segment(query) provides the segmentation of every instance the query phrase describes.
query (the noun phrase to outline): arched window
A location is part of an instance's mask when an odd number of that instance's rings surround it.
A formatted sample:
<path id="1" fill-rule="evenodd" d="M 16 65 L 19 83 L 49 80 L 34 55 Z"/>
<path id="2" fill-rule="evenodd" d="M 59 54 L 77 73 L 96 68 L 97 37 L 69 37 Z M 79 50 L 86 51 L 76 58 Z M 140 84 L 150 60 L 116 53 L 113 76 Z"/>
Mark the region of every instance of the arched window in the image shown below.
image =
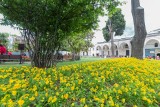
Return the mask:
<path id="1" fill-rule="evenodd" d="M 118 48 L 116 44 L 115 47 L 116 50 Z"/>
<path id="2" fill-rule="evenodd" d="M 157 47 L 158 47 L 158 43 L 155 43 L 154 46 Z"/>
<path id="3" fill-rule="evenodd" d="M 128 44 L 125 44 L 125 48 L 128 48 Z"/>

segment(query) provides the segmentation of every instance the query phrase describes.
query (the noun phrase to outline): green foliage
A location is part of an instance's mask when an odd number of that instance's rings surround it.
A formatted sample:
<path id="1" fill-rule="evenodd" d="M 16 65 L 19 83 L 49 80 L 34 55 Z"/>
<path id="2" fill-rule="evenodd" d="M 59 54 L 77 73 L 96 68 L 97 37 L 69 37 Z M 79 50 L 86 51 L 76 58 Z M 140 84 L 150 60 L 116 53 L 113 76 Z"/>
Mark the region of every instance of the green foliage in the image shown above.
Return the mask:
<path id="1" fill-rule="evenodd" d="M 66 39 L 63 41 L 61 49 L 73 52 L 73 53 L 77 54 L 81 51 L 86 51 L 87 52 L 89 48 L 93 46 L 92 41 L 92 40 L 94 36 L 93 35 L 94 33 L 90 31 L 90 32 L 83 33 L 77 34 L 73 35 L 75 36 L 70 36 Z"/>
<path id="2" fill-rule="evenodd" d="M 121 11 L 121 9 L 117 9 L 117 10 L 110 18 L 112 27 L 112 31 L 115 32 L 115 35 L 122 35 L 124 31 L 125 27 L 126 20 L 125 22 L 124 16 Z M 108 27 L 109 23 L 109 19 L 106 23 L 106 25 L 103 29 L 103 35 L 105 40 L 108 41 L 110 40 L 109 31 Z"/>
<path id="3" fill-rule="evenodd" d="M 5 24 L 15 26 L 19 28 L 19 29 L 23 31 L 23 33 L 22 33 L 25 38 L 27 42 L 28 50 L 31 51 L 33 57 L 32 57 L 34 64 L 39 64 L 37 65 L 33 65 L 38 67 L 43 66 L 48 66 L 52 65 L 52 58 L 51 53 L 54 53 L 58 48 L 62 41 L 67 37 L 74 34 L 85 32 L 89 30 L 97 28 L 98 16 L 103 14 L 105 4 L 110 5 L 108 4 L 112 2 L 109 0 L 55 0 L 1 0 L 0 5 L 0 11 L 4 16 L 3 22 L 1 23 Z M 110 10 L 110 11 L 114 11 L 114 6 L 111 7 L 109 6 L 106 8 Z M 116 3 L 116 0 L 111 1 Z M 46 64 L 51 64 L 49 65 L 44 65 Z"/>
<path id="4" fill-rule="evenodd" d="M 8 45 L 9 39 L 8 41 L 9 34 L 7 33 L 0 33 L 0 44 L 4 45 L 4 46 L 8 47 Z"/>
<path id="5" fill-rule="evenodd" d="M 109 31 L 108 27 L 104 27 L 102 30 L 103 32 L 103 36 L 106 41 L 109 41 L 110 40 Z"/>

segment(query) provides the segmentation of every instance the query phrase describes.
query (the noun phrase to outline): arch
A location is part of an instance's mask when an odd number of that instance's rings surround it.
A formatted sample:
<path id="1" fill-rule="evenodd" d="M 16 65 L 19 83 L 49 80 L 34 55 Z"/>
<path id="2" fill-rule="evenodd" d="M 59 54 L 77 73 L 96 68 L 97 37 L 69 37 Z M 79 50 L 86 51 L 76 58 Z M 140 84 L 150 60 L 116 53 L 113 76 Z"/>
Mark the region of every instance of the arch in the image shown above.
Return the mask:
<path id="1" fill-rule="evenodd" d="M 109 46 L 108 45 L 104 45 L 103 48 L 103 50 L 109 50 Z"/>
<path id="2" fill-rule="evenodd" d="M 108 45 L 104 45 L 103 48 L 102 56 L 105 57 L 109 56 L 109 46 Z"/>
<path id="3" fill-rule="evenodd" d="M 157 39 L 149 39 L 145 41 L 145 45 L 144 46 L 148 44 L 153 44 L 158 43 L 159 45 L 159 40 Z"/>
<path id="4" fill-rule="evenodd" d="M 130 47 L 130 45 L 128 43 L 124 42 L 120 44 L 120 48 L 123 49 L 129 49 Z"/>
<path id="5" fill-rule="evenodd" d="M 119 56 L 121 57 L 124 56 L 122 57 L 126 56 L 130 56 L 131 54 L 131 44 L 126 42 L 122 42 L 120 45 L 119 52 Z"/>
<path id="6" fill-rule="evenodd" d="M 146 42 L 144 46 L 146 48 L 155 48 L 159 46 L 159 41 L 155 39 L 151 39 L 147 41 Z"/>
<path id="7" fill-rule="evenodd" d="M 159 43 L 159 40 L 152 38 L 154 39 L 149 39 L 145 41 L 144 49 L 144 53 L 145 51 L 144 57 L 149 57 L 147 56 L 154 58 L 155 58 L 158 53 L 159 53 L 159 49 L 158 49 L 160 41 Z"/>
<path id="8" fill-rule="evenodd" d="M 96 56 L 97 56 L 100 57 L 98 56 L 102 57 L 103 53 L 101 46 L 97 46 L 96 49 Z"/>
<path id="9" fill-rule="evenodd" d="M 96 48 L 97 52 L 99 50 L 101 50 L 101 46 L 97 46 Z"/>
<path id="10" fill-rule="evenodd" d="M 114 56 L 118 56 L 119 52 L 118 51 L 118 45 L 114 43 L 113 47 L 114 51 Z M 112 55 L 112 50 L 110 45 L 108 55 Z"/>
<path id="11" fill-rule="evenodd" d="M 113 46 L 116 51 L 118 48 L 118 47 L 115 43 Z"/>

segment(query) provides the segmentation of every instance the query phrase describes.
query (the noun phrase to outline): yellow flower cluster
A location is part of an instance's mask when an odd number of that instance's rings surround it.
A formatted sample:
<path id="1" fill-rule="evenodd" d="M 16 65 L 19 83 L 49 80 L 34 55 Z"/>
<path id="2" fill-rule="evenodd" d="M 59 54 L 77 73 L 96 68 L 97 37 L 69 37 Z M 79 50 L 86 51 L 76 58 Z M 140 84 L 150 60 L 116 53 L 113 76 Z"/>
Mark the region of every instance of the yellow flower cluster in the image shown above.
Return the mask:
<path id="1" fill-rule="evenodd" d="M 120 58 L 118 59 L 110 59 L 101 61 L 85 63 L 79 65 L 75 65 L 65 66 L 55 69 L 55 68 L 46 69 L 32 68 L 26 67 L 16 68 L 0 69 L 0 106 L 13 107 L 17 107 L 38 106 L 45 107 L 43 106 L 58 107 L 63 106 L 68 107 L 72 106 L 89 107 L 121 107 L 125 106 L 134 107 L 145 107 L 149 106 L 154 107 L 159 106 L 160 102 L 160 62 L 155 60 L 140 60 L 133 58 Z"/>

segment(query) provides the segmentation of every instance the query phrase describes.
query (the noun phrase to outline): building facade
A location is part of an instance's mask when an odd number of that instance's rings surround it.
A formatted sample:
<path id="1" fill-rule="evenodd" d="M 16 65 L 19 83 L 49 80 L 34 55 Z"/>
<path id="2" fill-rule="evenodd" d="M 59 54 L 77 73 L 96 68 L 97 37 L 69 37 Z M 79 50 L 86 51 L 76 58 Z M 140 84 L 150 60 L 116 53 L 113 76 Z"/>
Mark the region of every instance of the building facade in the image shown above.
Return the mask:
<path id="1" fill-rule="evenodd" d="M 155 30 L 149 33 L 148 34 L 145 40 L 143 51 L 143 56 L 144 58 L 149 56 L 155 58 L 156 55 L 160 56 L 160 29 L 156 29 L 158 30 Z M 119 57 L 126 56 L 130 57 L 131 55 L 131 45 L 130 41 L 132 40 L 132 37 L 125 37 L 127 38 L 115 39 L 114 40 L 114 56 Z M 106 57 L 110 57 L 111 55 L 111 43 L 110 41 L 108 42 L 100 42 L 94 45 L 94 47 L 90 48 L 88 52 L 88 56 L 93 56 Z M 87 54 L 85 52 L 81 52 L 81 55 L 84 56 Z"/>

